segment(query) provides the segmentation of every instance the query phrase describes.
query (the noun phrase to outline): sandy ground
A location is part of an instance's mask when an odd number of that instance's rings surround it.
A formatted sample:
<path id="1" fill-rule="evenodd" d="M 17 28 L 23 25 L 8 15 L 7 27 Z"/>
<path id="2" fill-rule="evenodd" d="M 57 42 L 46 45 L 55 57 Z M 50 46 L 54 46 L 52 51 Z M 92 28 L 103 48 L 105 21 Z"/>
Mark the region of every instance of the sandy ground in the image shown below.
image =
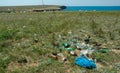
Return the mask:
<path id="1" fill-rule="evenodd" d="M 120 50 L 112 49 L 111 51 L 118 54 L 120 53 Z"/>

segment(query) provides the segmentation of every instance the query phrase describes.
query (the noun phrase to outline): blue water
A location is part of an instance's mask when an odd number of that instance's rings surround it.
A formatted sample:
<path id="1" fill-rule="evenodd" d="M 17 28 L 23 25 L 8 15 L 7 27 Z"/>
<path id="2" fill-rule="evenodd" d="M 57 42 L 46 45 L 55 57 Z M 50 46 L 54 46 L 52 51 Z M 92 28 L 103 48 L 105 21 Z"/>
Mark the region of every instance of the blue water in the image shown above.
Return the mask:
<path id="1" fill-rule="evenodd" d="M 65 10 L 64 8 L 64 11 L 94 11 L 92 10 L 97 11 L 120 11 L 120 6 L 67 6 Z"/>

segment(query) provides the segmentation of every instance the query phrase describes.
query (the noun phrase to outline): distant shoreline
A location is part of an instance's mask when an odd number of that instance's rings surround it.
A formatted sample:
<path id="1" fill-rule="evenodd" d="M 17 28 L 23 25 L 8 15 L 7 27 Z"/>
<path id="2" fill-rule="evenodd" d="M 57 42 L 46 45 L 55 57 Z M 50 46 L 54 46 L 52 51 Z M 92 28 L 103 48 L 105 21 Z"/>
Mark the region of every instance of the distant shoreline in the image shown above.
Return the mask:
<path id="1" fill-rule="evenodd" d="M 32 12 L 37 11 L 38 12 L 51 11 L 60 11 L 66 8 L 66 6 L 52 5 L 35 5 L 31 6 L 4 6 L 0 7 L 0 13 L 5 13 L 3 12 L 8 13 L 21 13 Z"/>
<path id="2" fill-rule="evenodd" d="M 28 5 L 24 6 L 0 6 L 0 13 L 21 13 L 32 12 L 36 11 L 34 12 L 39 12 L 54 11 L 64 11 L 62 12 L 66 11 L 64 12 L 68 11 L 66 12 L 73 11 L 82 11 L 80 12 L 84 11 L 82 12 L 95 11 L 120 11 L 120 6 L 66 6 L 52 5 L 32 5 L 26 6 Z"/>

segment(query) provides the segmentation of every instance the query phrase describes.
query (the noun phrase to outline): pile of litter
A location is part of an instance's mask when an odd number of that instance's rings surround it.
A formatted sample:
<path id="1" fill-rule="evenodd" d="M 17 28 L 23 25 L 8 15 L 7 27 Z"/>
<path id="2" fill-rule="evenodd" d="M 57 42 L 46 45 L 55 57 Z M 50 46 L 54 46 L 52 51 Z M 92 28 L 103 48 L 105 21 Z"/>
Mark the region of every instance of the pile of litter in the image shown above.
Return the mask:
<path id="1" fill-rule="evenodd" d="M 95 52 L 107 53 L 108 51 L 109 50 L 105 47 L 102 47 L 102 44 L 97 42 L 91 43 L 91 38 L 92 37 L 88 36 L 82 41 L 79 40 L 78 37 L 73 36 L 69 38 L 65 38 L 63 35 L 63 38 L 60 34 L 59 37 L 59 42 L 57 48 L 59 49 L 59 53 L 53 53 L 50 55 L 48 56 L 54 59 L 63 62 L 61 63 L 65 63 L 67 61 L 67 57 L 66 59 L 65 54 L 70 55 L 68 56 L 73 56 L 75 57 L 74 61 L 75 65 L 79 65 L 78 66 L 90 69 L 94 69 L 97 68 L 96 63 L 96 59 L 91 55 Z M 68 32 L 68 35 L 71 35 L 72 32 Z"/>

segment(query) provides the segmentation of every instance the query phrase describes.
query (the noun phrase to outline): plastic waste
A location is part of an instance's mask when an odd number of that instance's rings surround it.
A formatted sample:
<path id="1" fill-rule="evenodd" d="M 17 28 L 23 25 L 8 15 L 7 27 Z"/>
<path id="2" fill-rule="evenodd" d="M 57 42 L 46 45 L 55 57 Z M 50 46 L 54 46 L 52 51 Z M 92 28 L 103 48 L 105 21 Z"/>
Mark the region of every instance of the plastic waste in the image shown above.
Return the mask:
<path id="1" fill-rule="evenodd" d="M 98 51 L 102 53 L 106 53 L 108 51 L 107 48 L 102 48 Z"/>
<path id="2" fill-rule="evenodd" d="M 70 54 L 73 55 L 74 55 L 74 51 L 70 51 Z"/>
<path id="3" fill-rule="evenodd" d="M 71 35 L 73 33 L 70 31 L 67 33 Z"/>
<path id="4" fill-rule="evenodd" d="M 88 50 L 82 50 L 81 49 L 80 54 L 79 56 L 86 55 L 88 52 Z"/>
<path id="5" fill-rule="evenodd" d="M 86 49 L 87 50 L 81 50 L 79 55 L 77 56 L 81 57 L 81 56 L 85 57 L 90 60 L 93 60 L 91 54 L 92 54 L 94 50 L 90 50 Z"/>
<path id="6" fill-rule="evenodd" d="M 77 57 L 75 60 L 75 64 L 82 67 L 90 69 L 92 69 L 96 68 L 96 64 L 91 60 L 88 59 L 84 57 Z"/>
<path id="7" fill-rule="evenodd" d="M 58 53 L 53 53 L 49 55 L 49 57 L 55 60 L 57 60 L 58 59 L 57 54 Z"/>
<path id="8" fill-rule="evenodd" d="M 58 37 L 61 39 L 62 37 L 59 33 Z"/>
<path id="9" fill-rule="evenodd" d="M 57 54 L 58 56 L 58 60 L 63 63 L 67 60 L 63 54 L 64 53 L 59 53 Z"/>
<path id="10" fill-rule="evenodd" d="M 91 54 L 96 51 L 90 47 L 87 48 L 89 54 Z"/>
<path id="11" fill-rule="evenodd" d="M 82 49 L 86 47 L 86 44 L 84 43 L 77 43 L 77 44 L 76 46 L 78 50 L 79 48 Z"/>
<path id="12" fill-rule="evenodd" d="M 64 57 L 63 53 L 59 53 L 56 55 L 63 57 Z"/>
<path id="13" fill-rule="evenodd" d="M 66 43 L 61 44 L 65 47 L 67 47 L 69 45 Z"/>
<path id="14" fill-rule="evenodd" d="M 70 51 L 72 51 L 74 49 L 70 47 L 66 48 L 65 49 L 65 50 Z"/>
<path id="15" fill-rule="evenodd" d="M 91 54 L 95 51 L 93 50 L 85 49 L 87 50 L 81 50 L 80 52 L 80 56 L 88 54 Z"/>

